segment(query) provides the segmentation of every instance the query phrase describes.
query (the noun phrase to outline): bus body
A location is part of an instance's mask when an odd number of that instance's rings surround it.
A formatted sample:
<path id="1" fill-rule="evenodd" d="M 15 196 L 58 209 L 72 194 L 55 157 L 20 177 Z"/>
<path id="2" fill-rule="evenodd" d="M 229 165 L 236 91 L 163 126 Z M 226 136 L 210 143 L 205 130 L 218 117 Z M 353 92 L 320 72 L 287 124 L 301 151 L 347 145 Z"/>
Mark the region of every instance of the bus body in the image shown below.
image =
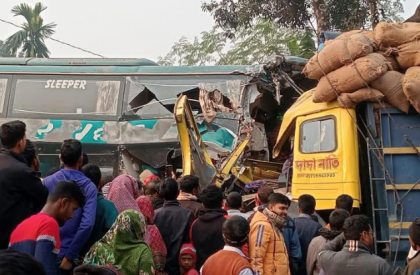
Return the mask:
<path id="1" fill-rule="evenodd" d="M 34 59 L 0 58 L 0 123 L 17 119 L 25 122 L 27 126 L 27 138 L 35 142 L 39 150 L 42 175 L 47 175 L 49 170 L 60 166 L 58 157 L 60 145 L 65 139 L 73 138 L 82 141 L 84 151 L 89 157 L 90 162 L 98 164 L 103 170 L 116 175 L 123 171 L 137 177 L 146 166 L 153 170 L 157 169 L 162 172 L 168 163 L 182 170 L 182 159 L 177 128 L 174 117 L 174 108 L 177 98 L 183 94 L 188 95 L 200 132 L 207 147 L 214 157 L 232 152 L 236 145 L 242 128 L 251 122 L 249 106 L 259 94 L 257 84 L 263 77 L 259 66 L 162 67 L 147 59 Z M 244 106 L 235 112 L 227 113 L 218 112 L 210 124 L 203 118 L 199 91 L 203 89 L 212 90 L 220 90 L 227 101 L 238 106 Z M 269 151 L 266 143 L 255 144 L 251 150 L 265 154 L 268 159 Z M 263 126 L 256 134 L 260 136 L 265 135 Z"/>

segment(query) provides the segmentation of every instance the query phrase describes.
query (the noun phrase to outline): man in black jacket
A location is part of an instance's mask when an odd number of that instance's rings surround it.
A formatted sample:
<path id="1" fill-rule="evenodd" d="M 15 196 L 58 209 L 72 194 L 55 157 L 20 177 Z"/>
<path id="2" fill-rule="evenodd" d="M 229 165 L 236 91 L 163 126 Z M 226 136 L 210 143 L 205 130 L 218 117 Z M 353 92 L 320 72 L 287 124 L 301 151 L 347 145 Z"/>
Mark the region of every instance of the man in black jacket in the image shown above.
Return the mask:
<path id="1" fill-rule="evenodd" d="M 174 275 L 180 274 L 179 257 L 180 250 L 182 245 L 189 242 L 189 230 L 193 220 L 193 214 L 189 209 L 183 208 L 177 200 L 179 193 L 178 184 L 173 178 L 166 178 L 163 182 L 160 189 L 165 201 L 163 207 L 156 210 L 154 221 L 160 232 L 167 249 L 167 259 L 165 267 L 165 271 L 169 274 Z"/>
<path id="2" fill-rule="evenodd" d="M 37 177 L 36 172 L 29 168 L 28 164 L 24 157 L 20 155 L 24 150 L 26 145 L 26 125 L 20 121 L 12 121 L 1 125 L 0 132 L 1 143 L 3 148 L 0 151 L 0 245 L 0 249 L 7 249 L 9 243 L 10 235 L 17 225 L 27 218 L 32 214 L 39 212 L 45 204 L 48 194 L 48 190 L 43 186 L 39 177 Z"/>
<path id="3" fill-rule="evenodd" d="M 199 211 L 198 219 L 193 224 L 191 228 L 192 242 L 197 252 L 197 270 L 200 270 L 206 260 L 211 256 L 223 248 L 225 244 L 224 242 L 222 230 L 223 223 L 227 220 L 228 216 L 227 212 L 221 208 L 223 203 L 223 195 L 221 189 L 213 185 L 211 185 L 203 190 L 200 195 L 200 199 L 204 205 L 204 209 Z"/>

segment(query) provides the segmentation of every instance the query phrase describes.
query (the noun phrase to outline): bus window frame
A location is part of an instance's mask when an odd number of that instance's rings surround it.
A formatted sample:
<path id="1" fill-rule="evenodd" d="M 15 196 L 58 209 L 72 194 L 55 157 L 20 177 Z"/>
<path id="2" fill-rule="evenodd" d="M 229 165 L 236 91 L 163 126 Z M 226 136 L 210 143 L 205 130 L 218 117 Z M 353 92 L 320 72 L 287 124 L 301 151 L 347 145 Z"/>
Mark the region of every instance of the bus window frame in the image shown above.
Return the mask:
<path id="1" fill-rule="evenodd" d="M 38 75 L 14 75 L 11 83 L 10 94 L 7 107 L 7 118 L 48 119 L 79 120 L 108 121 L 117 121 L 121 115 L 125 88 L 125 76 L 112 75 L 110 76 L 85 75 L 71 74 L 59 74 L 47 75 L 42 74 Z M 76 78 L 80 79 L 106 81 L 120 81 L 120 86 L 118 96 L 117 109 L 115 115 L 100 115 L 78 114 L 67 115 L 59 114 L 54 115 L 52 114 L 24 113 L 13 113 L 13 107 L 15 98 L 17 82 L 18 80 L 37 79 L 45 80 L 48 79 L 76 79 Z"/>
<path id="2" fill-rule="evenodd" d="M 1 73 L 0 78 L 1 79 L 7 79 L 6 89 L 5 91 L 2 111 L 0 113 L 0 117 L 5 118 L 7 115 L 10 97 L 11 92 L 12 80 L 13 79 L 12 75 L 2 75 Z"/>
<path id="3" fill-rule="evenodd" d="M 299 126 L 299 132 L 300 130 L 299 137 L 299 144 L 298 149 L 301 154 L 310 155 L 310 154 L 331 153 L 335 152 L 338 148 L 337 126 L 337 119 L 335 115 L 326 115 L 328 116 L 324 116 L 310 119 L 302 121 L 302 122 Z M 335 144 L 334 149 L 327 151 L 307 152 L 303 152 L 302 149 L 303 129 L 304 125 L 311 122 L 315 122 L 319 121 L 320 122 L 328 119 L 332 119 L 334 123 L 334 140 Z"/>

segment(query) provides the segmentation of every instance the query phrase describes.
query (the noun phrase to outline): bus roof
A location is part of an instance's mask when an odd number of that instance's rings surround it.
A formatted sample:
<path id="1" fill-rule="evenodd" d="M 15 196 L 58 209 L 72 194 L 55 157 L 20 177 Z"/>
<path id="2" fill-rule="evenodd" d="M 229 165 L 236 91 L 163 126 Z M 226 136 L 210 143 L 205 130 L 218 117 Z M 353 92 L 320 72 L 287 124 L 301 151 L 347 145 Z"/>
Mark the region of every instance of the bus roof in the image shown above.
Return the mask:
<path id="1" fill-rule="evenodd" d="M 0 65 L 16 65 L 39 66 L 158 66 L 158 64 L 148 59 L 142 58 L 139 59 L 135 58 L 0 58 Z"/>
<path id="2" fill-rule="evenodd" d="M 241 74 L 241 75 L 258 72 L 260 67 L 258 65 L 254 66 L 242 65 L 208 66 L 159 66 L 154 62 L 147 59 L 71 59 L 15 58 L 0 58 L 0 73 L 7 74 L 7 73 L 14 74 L 82 74 L 115 75 L 122 74 L 145 75 L 182 75 L 207 74 L 211 75 L 230 74 Z"/>

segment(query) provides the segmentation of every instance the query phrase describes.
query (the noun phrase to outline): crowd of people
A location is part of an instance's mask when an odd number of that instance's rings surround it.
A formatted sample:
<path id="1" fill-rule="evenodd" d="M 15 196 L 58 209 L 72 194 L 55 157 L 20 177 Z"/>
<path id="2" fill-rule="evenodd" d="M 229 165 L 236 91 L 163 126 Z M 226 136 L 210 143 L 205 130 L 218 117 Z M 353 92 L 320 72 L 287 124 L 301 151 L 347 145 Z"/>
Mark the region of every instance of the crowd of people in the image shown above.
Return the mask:
<path id="1" fill-rule="evenodd" d="M 59 157 L 63 167 L 52 174 L 42 179 L 39 173 L 39 161 L 34 144 L 26 139 L 26 125 L 20 121 L 12 121 L 1 125 L 0 178 L 0 274 L 19 274 L 56 275 L 61 274 L 158 275 L 215 275 L 226 274 L 238 275 L 265 274 L 270 275 L 369 274 L 392 275 L 393 271 L 386 261 L 372 252 L 374 234 L 368 218 L 363 215 L 353 215 L 353 199 L 347 195 L 338 196 L 335 210 L 329 215 L 328 224 L 322 227 L 316 214 L 316 199 L 310 195 L 301 195 L 298 200 L 299 217 L 292 218 L 287 214 L 292 202 L 287 196 L 275 192 L 271 187 L 264 185 L 259 188 L 255 198 L 256 207 L 253 212 L 242 212 L 243 201 L 240 193 L 232 192 L 225 197 L 221 189 L 213 185 L 209 185 L 201 190 L 199 178 L 190 174 L 179 179 L 169 178 L 161 179 L 152 169 L 145 169 L 138 179 L 126 174 L 121 174 L 115 178 L 103 177 L 99 166 L 86 162 L 81 143 L 77 140 L 69 139 L 62 143 Z M 405 275 L 419 274 L 420 262 L 420 220 L 412 222 L 409 232 L 410 242 L 414 252 L 409 256 Z"/>

